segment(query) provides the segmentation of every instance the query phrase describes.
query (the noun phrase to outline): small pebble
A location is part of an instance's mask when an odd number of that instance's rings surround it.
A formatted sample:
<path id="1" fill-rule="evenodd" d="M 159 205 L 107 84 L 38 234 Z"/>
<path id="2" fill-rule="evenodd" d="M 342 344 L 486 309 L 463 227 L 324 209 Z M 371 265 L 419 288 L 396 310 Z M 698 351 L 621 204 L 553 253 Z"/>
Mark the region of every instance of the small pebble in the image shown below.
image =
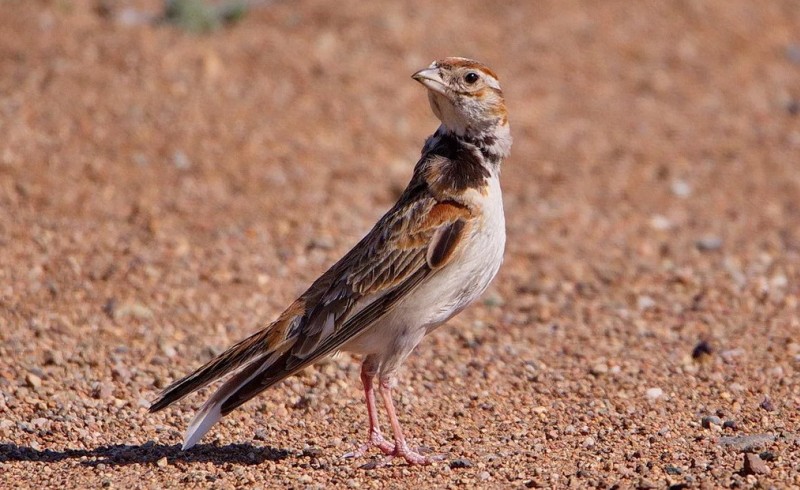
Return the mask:
<path id="1" fill-rule="evenodd" d="M 720 353 L 720 356 L 727 362 L 731 362 L 737 358 L 742 356 L 745 354 L 745 350 L 741 348 L 737 348 L 735 349 L 725 350 Z"/>
<path id="2" fill-rule="evenodd" d="M 775 461 L 777 459 L 776 454 L 770 451 L 764 451 L 759 454 L 759 456 L 763 461 L 767 461 L 767 462 L 771 461 Z"/>
<path id="3" fill-rule="evenodd" d="M 656 301 L 651 297 L 646 295 L 642 295 L 637 298 L 637 307 L 639 311 L 644 311 L 652 308 L 656 306 Z"/>
<path id="4" fill-rule="evenodd" d="M 762 409 L 769 412 L 775 411 L 775 407 L 772 401 L 769 396 L 766 396 L 759 405 L 761 409 Z"/>
<path id="5" fill-rule="evenodd" d="M 744 459 L 743 472 L 745 475 L 768 474 L 770 473 L 770 469 L 762 459 L 757 454 L 751 453 L 744 453 Z"/>
<path id="6" fill-rule="evenodd" d="M 310 457 L 317 457 L 321 456 L 323 452 L 321 449 L 311 446 L 306 445 L 302 450 L 302 452 L 303 456 Z"/>
<path id="7" fill-rule="evenodd" d="M 373 460 L 366 463 L 360 466 L 359 468 L 363 470 L 371 470 L 375 469 L 379 467 L 381 463 L 377 460 Z"/>
<path id="8" fill-rule="evenodd" d="M 682 180 L 674 180 L 671 185 L 671 190 L 674 195 L 678 197 L 684 198 L 688 197 L 691 193 L 691 188 L 688 183 Z"/>
<path id="9" fill-rule="evenodd" d="M 590 373 L 593 375 L 597 376 L 605 374 L 608 372 L 608 368 L 607 364 L 603 363 L 597 363 L 590 368 Z"/>
<path id="10" fill-rule="evenodd" d="M 113 386 L 107 383 L 99 383 L 92 391 L 92 397 L 96 399 L 106 400 L 112 397 L 113 393 Z"/>
<path id="11" fill-rule="evenodd" d="M 662 389 L 657 387 L 655 387 L 647 389 L 645 394 L 648 400 L 656 400 L 660 398 L 664 395 L 664 393 Z"/>
<path id="12" fill-rule="evenodd" d="M 112 379 L 126 383 L 130 380 L 131 376 L 131 372 L 128 368 L 121 364 L 115 364 L 112 370 Z"/>
<path id="13" fill-rule="evenodd" d="M 159 346 L 161 351 L 166 357 L 170 358 L 174 358 L 177 354 L 175 347 L 171 344 L 166 342 L 161 342 Z"/>
<path id="14" fill-rule="evenodd" d="M 41 387 L 42 381 L 40 377 L 32 373 L 28 373 L 26 376 L 26 382 L 28 386 L 34 389 L 37 389 Z"/>
<path id="15" fill-rule="evenodd" d="M 709 342 L 702 340 L 696 344 L 692 351 L 692 358 L 696 360 L 709 356 L 713 353 L 713 349 Z"/>
<path id="16" fill-rule="evenodd" d="M 44 360 L 45 365 L 54 365 L 59 366 L 64 364 L 64 360 L 63 355 L 60 351 L 54 350 L 49 350 L 45 353 Z"/>
<path id="17" fill-rule="evenodd" d="M 725 429 L 737 430 L 738 429 L 738 425 L 736 421 L 732 420 L 725 420 L 722 427 Z"/>
<path id="18" fill-rule="evenodd" d="M 118 318 L 132 317 L 139 320 L 145 320 L 153 317 L 153 312 L 145 305 L 138 303 L 131 303 L 120 306 L 113 311 L 114 318 Z"/>
<path id="19" fill-rule="evenodd" d="M 469 459 L 463 458 L 458 458 L 450 462 L 449 467 L 452 469 L 466 468 L 470 468 L 474 465 Z"/>
<path id="20" fill-rule="evenodd" d="M 186 153 L 181 150 L 178 150 L 173 153 L 172 158 L 172 162 L 175 167 L 182 170 L 187 169 L 191 167 L 191 162 L 189 158 Z"/>
<path id="21" fill-rule="evenodd" d="M 786 48 L 786 58 L 791 62 L 800 65 L 800 44 L 789 44 Z"/>
<path id="22" fill-rule="evenodd" d="M 141 10 L 131 7 L 120 8 L 120 11 L 114 15 L 114 21 L 124 26 L 138 26 L 152 23 L 154 19 L 152 15 Z M 136 154 L 135 156 L 141 156 L 141 154 Z M 134 159 L 138 162 L 138 159 Z"/>
<path id="23" fill-rule="evenodd" d="M 712 251 L 720 249 L 723 243 L 722 238 L 715 236 L 709 236 L 701 237 L 701 238 L 697 240 L 695 244 L 698 250 L 703 251 Z"/>
<path id="24" fill-rule="evenodd" d="M 701 419 L 701 423 L 702 427 L 707 428 L 711 428 L 712 425 L 718 426 L 722 426 L 723 424 L 722 420 L 718 417 L 714 416 L 706 416 Z"/>
<path id="25" fill-rule="evenodd" d="M 670 229 L 673 225 L 671 221 L 666 217 L 662 215 L 658 214 L 651 217 L 650 222 L 650 226 L 654 229 L 660 231 L 664 231 Z"/>
<path id="26" fill-rule="evenodd" d="M 489 292 L 485 297 L 483 301 L 485 306 L 492 307 L 500 307 L 506 303 L 501 295 L 495 292 Z"/>
<path id="27" fill-rule="evenodd" d="M 786 103 L 786 110 L 791 116 L 795 116 L 799 114 L 800 114 L 800 100 L 792 100 Z"/>
<path id="28" fill-rule="evenodd" d="M 168 464 L 168 460 L 166 456 L 164 456 L 157 461 L 157 466 L 163 468 L 167 466 Z"/>
<path id="29" fill-rule="evenodd" d="M 640 479 L 639 484 L 638 482 L 637 488 L 642 489 L 652 489 L 659 488 L 657 484 L 647 479 L 642 478 L 644 479 Z"/>

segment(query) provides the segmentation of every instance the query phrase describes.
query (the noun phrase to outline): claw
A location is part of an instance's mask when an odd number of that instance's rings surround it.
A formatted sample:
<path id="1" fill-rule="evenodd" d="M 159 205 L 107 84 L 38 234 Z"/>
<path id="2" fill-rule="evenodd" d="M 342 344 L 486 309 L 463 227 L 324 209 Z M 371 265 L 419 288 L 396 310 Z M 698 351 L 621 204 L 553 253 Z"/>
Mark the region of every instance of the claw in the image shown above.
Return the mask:
<path id="1" fill-rule="evenodd" d="M 394 453 L 395 449 L 391 443 L 385 440 L 381 433 L 376 431 L 373 431 L 370 436 L 369 440 L 360 446 L 355 450 L 347 453 L 342 456 L 346 459 L 359 458 L 365 455 L 369 449 L 373 447 L 377 448 L 386 455 L 390 455 Z"/>
<path id="2" fill-rule="evenodd" d="M 386 458 L 387 463 L 396 458 L 402 458 L 410 465 L 427 465 L 444 460 L 444 455 L 424 455 L 416 451 L 411 450 L 406 445 L 396 447 L 391 455 Z"/>

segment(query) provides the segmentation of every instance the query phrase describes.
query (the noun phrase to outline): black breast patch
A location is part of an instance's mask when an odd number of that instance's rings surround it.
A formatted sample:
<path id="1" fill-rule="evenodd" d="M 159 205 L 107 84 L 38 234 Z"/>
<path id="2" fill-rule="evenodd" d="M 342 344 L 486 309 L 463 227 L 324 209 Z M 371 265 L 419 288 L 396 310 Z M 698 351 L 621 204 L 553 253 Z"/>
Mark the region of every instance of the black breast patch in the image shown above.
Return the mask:
<path id="1" fill-rule="evenodd" d="M 447 161 L 441 163 L 441 168 L 437 168 L 438 179 L 442 184 L 457 191 L 461 191 L 471 188 L 482 188 L 489 177 L 490 173 L 485 164 L 482 153 L 477 151 L 475 147 L 466 145 L 453 135 L 445 134 L 440 134 L 439 139 L 427 154 L 428 157 L 437 156 L 443 157 Z"/>

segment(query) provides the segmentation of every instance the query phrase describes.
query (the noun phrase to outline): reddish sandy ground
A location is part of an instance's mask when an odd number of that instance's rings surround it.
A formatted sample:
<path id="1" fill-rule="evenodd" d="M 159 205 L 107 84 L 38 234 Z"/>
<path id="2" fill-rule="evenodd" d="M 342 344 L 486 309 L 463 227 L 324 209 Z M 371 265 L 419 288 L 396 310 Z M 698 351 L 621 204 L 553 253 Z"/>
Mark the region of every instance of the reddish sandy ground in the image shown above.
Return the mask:
<path id="1" fill-rule="evenodd" d="M 413 488 L 455 487 L 786 488 L 800 483 L 800 8 L 796 0 L 764 2 L 722 0 L 666 2 L 593 1 L 427 2 L 304 1 L 265 3 L 234 26 L 197 36 L 167 24 L 138 22 L 135 12 L 158 13 L 159 1 L 118 2 L 5 0 L 0 20 L 0 488 L 18 487 Z M 409 359 L 401 377 L 400 414 L 411 439 L 447 459 L 422 469 L 398 463 L 369 470 L 377 455 L 354 461 L 340 458 L 364 437 L 366 420 L 356 360 L 345 354 L 275 387 L 224 420 L 194 449 L 183 454 L 178 445 L 187 422 L 204 398 L 196 395 L 154 416 L 146 408 L 160 388 L 266 323 L 365 233 L 405 186 L 424 138 L 437 126 L 422 90 L 410 73 L 447 54 L 481 58 L 501 75 L 517 141 L 503 173 L 508 229 L 507 261 L 485 299 L 428 338 Z"/>

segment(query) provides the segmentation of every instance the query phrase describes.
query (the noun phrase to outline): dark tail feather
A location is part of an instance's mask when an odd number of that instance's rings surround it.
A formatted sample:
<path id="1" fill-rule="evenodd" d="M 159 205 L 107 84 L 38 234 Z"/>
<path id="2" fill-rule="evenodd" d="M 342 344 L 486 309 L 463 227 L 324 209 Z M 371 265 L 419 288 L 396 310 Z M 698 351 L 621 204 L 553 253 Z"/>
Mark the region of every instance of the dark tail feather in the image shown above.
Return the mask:
<path id="1" fill-rule="evenodd" d="M 287 363 L 292 356 L 291 352 L 286 352 L 273 362 L 268 368 L 254 376 L 238 388 L 234 393 L 230 394 L 227 398 L 221 405 L 221 415 L 226 415 L 262 392 L 296 372 L 304 366 L 297 367 L 292 369 L 287 369 Z"/>
<path id="2" fill-rule="evenodd" d="M 271 352 L 265 352 L 265 336 L 269 328 L 256 333 L 236 344 L 192 373 L 168 386 L 151 405 L 149 409 L 151 413 L 164 409 L 171 404 L 204 387 L 214 381 L 236 370 L 249 361 L 257 357 L 267 357 Z"/>

